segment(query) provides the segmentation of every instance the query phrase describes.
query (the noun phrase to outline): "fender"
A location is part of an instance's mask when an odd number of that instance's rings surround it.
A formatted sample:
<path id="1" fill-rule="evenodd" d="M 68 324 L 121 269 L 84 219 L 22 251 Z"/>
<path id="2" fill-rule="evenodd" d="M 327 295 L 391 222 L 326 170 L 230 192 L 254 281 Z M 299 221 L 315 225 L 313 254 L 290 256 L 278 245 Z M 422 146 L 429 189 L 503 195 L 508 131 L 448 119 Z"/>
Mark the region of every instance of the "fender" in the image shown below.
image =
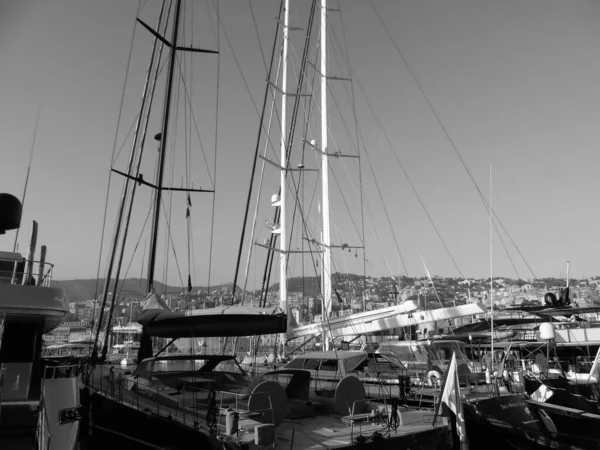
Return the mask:
<path id="1" fill-rule="evenodd" d="M 441 381 L 442 377 L 439 371 L 435 370 L 429 370 L 431 371 L 427 372 L 426 379 L 428 386 L 439 386 Z"/>

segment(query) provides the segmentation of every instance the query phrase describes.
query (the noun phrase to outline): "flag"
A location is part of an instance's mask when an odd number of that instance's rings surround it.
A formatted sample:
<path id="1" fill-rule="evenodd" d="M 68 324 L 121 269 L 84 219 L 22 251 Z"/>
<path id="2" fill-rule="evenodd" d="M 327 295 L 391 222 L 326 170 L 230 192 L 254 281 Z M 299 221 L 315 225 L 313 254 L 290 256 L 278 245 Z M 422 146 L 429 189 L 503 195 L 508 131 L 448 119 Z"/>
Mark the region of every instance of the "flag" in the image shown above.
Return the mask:
<path id="1" fill-rule="evenodd" d="M 187 198 L 188 206 L 191 207 L 192 207 L 191 198 L 190 194 L 188 192 Z"/>
<path id="2" fill-rule="evenodd" d="M 457 366 L 456 353 L 454 352 L 450 366 L 446 376 L 446 380 L 443 392 L 441 398 L 441 403 L 446 404 L 449 409 L 454 412 L 456 419 L 456 428 L 461 444 L 461 448 L 468 446 L 461 393 L 460 389 Z"/>
<path id="3" fill-rule="evenodd" d="M 188 274 L 188 292 L 191 292 L 192 290 L 191 274 Z"/>
<path id="4" fill-rule="evenodd" d="M 188 206 L 186 209 L 186 219 L 189 218 L 190 214 L 190 209 Z"/>
<path id="5" fill-rule="evenodd" d="M 550 399 L 554 394 L 555 393 L 544 384 L 542 383 L 536 391 L 532 392 L 533 393 L 529 395 L 533 400 L 538 402 L 543 403 Z"/>

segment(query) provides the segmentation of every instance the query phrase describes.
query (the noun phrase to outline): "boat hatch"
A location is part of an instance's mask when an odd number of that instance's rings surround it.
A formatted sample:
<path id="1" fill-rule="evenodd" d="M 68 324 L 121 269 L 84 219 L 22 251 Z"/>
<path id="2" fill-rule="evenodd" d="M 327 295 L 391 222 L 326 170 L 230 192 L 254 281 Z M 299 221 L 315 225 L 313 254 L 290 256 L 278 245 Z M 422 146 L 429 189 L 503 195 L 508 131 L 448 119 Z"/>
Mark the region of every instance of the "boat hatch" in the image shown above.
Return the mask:
<path id="1" fill-rule="evenodd" d="M 237 372 L 241 374 L 247 373 L 239 366 L 234 356 L 228 355 L 178 355 L 176 356 L 170 356 L 147 358 L 140 363 L 134 372 L 132 376 L 146 379 L 150 379 L 157 374 L 189 372 L 197 372 L 201 373 L 216 372 Z"/>

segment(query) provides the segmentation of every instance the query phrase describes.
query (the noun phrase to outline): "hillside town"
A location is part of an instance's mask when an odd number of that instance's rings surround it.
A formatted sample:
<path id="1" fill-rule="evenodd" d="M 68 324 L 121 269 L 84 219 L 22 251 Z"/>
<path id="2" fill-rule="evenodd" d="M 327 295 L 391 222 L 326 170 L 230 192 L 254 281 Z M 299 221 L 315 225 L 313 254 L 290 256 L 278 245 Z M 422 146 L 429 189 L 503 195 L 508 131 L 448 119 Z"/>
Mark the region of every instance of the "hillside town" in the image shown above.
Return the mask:
<path id="1" fill-rule="evenodd" d="M 427 278 L 391 277 L 364 277 L 357 275 L 334 274 L 334 315 L 343 315 L 390 306 L 406 300 L 414 300 L 422 309 L 436 309 L 442 307 L 479 302 L 489 307 L 491 293 L 496 310 L 513 306 L 542 304 L 545 293 L 557 290 L 565 285 L 565 281 L 554 278 L 519 280 L 499 277 L 493 280 L 493 292 L 490 293 L 490 279 L 431 277 Z M 196 288 L 191 292 L 170 287 L 161 297 L 172 310 L 198 309 L 242 303 L 257 306 L 261 299 L 260 291 L 243 293 L 236 288 L 235 299 L 232 298 L 232 285 L 223 285 L 212 289 Z M 321 319 L 321 301 L 318 293 L 319 279 L 314 277 L 306 279 L 293 278 L 288 281 L 288 303 L 298 324 Z M 600 305 L 600 276 L 584 279 L 571 279 L 569 283 L 573 300 L 579 306 Z M 113 313 L 113 325 L 123 325 L 134 320 L 139 313 L 144 296 L 141 292 L 128 292 L 118 296 Z M 73 300 L 71 296 L 69 321 L 94 323 L 99 316 L 102 299 Z M 273 306 L 279 303 L 277 285 L 273 285 L 266 297 L 266 306 Z M 112 292 L 107 299 L 106 314 L 112 299 Z M 60 283 L 66 286 L 69 293 L 67 280 Z"/>

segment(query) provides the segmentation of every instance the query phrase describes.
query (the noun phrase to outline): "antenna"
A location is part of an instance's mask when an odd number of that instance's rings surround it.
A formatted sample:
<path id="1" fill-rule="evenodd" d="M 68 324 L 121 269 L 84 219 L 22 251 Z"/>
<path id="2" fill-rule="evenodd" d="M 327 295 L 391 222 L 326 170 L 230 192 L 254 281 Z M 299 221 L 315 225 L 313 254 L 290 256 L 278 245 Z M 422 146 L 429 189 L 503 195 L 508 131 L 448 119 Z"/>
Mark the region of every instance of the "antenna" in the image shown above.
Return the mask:
<path id="1" fill-rule="evenodd" d="M 491 350 L 492 356 L 491 363 L 492 367 L 491 369 L 492 375 L 494 368 L 494 309 L 493 286 L 493 249 L 492 216 L 493 212 L 492 207 L 492 166 L 490 163 L 490 180 L 489 203 L 489 228 L 490 250 L 490 296 L 491 318 Z"/>
<path id="2" fill-rule="evenodd" d="M 26 178 L 24 188 L 23 194 L 21 202 L 22 210 L 24 209 L 26 193 L 27 191 L 28 183 L 33 156 L 37 135 L 39 121 L 41 110 L 41 106 L 42 105 L 38 106 L 38 110 L 34 129 L 34 133 L 32 145 L 30 151 L 30 155 Z M 19 228 L 17 228 L 16 231 L 14 243 L 13 248 L 13 252 L 16 252 L 17 248 L 17 244 L 19 233 Z"/>

